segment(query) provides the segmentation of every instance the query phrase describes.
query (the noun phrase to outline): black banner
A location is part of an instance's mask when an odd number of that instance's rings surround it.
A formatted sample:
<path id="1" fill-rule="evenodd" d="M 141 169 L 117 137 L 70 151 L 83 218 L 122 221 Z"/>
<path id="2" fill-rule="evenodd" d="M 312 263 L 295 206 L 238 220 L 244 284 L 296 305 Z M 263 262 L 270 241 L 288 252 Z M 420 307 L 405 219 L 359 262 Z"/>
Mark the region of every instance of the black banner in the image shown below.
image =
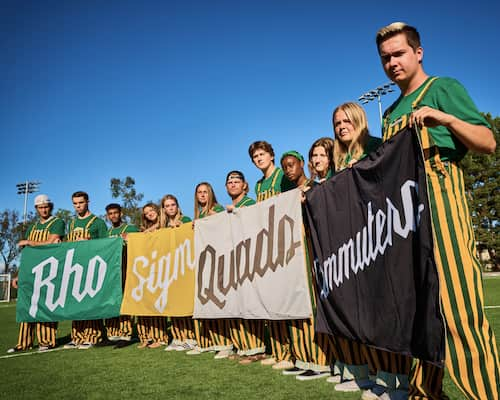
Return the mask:
<path id="1" fill-rule="evenodd" d="M 306 212 L 313 243 L 318 299 L 317 330 L 359 341 L 373 347 L 404 354 L 439 364 L 444 360 L 444 327 L 440 311 L 438 277 L 433 254 L 432 231 L 423 160 L 416 132 L 405 129 L 383 144 L 375 151 L 349 169 L 340 172 L 331 179 L 307 192 Z"/>

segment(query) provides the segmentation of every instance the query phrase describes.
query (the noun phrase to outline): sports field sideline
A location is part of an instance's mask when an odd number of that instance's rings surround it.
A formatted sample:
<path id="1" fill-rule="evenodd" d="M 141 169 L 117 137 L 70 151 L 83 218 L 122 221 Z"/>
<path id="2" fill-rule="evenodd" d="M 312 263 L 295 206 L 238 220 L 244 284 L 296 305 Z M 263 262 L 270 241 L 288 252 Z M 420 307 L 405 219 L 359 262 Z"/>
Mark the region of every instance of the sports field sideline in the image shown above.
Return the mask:
<path id="1" fill-rule="evenodd" d="M 2 386 L 0 390 L 0 399 L 185 399 L 239 399 L 243 400 L 290 399 L 360 399 L 359 393 L 337 393 L 325 379 L 300 382 L 293 376 L 283 376 L 280 372 L 256 363 L 246 366 L 239 365 L 235 360 L 213 360 L 213 353 L 189 356 L 182 352 L 164 352 L 163 348 L 139 350 L 133 345 L 120 349 L 109 347 L 94 348 L 89 350 L 62 350 L 62 346 L 45 353 L 39 353 L 35 350 L 26 353 L 6 354 L 7 349 L 14 346 L 17 340 L 17 325 L 15 321 L 15 303 L 0 303 L 0 367 L 3 372 Z M 486 313 L 498 339 L 500 335 L 500 274 L 487 274 L 484 279 Z M 61 322 L 58 334 L 59 345 L 69 341 L 70 321 Z M 463 399 L 462 395 L 446 376 L 444 388 L 450 399 Z"/>

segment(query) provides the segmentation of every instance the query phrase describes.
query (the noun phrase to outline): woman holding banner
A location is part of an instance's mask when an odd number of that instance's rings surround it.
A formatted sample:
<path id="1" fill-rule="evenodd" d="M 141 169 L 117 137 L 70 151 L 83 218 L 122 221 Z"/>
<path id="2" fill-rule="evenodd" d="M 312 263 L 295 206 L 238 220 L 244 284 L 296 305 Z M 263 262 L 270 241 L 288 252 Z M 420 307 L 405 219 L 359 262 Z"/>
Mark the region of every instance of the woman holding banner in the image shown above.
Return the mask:
<path id="1" fill-rule="evenodd" d="M 203 352 L 212 351 L 224 352 L 226 354 L 231 353 L 233 345 L 230 338 L 228 321 L 224 319 L 207 319 L 199 320 L 195 319 L 194 324 L 197 347 L 185 354 L 192 355 L 196 355 Z M 195 187 L 194 206 L 195 220 L 207 217 L 225 210 L 217 201 L 213 188 L 208 182 L 201 182 Z"/>
<path id="2" fill-rule="evenodd" d="M 176 351 L 193 350 L 196 344 L 195 331 L 192 317 L 170 317 L 171 323 L 172 342 L 165 348 L 165 351 Z M 160 211 L 160 227 L 173 228 L 179 227 L 185 223 L 191 222 L 191 219 L 183 214 L 179 206 L 177 198 L 171 194 L 167 194 L 162 198 L 161 203 L 162 207 Z"/>
<path id="3" fill-rule="evenodd" d="M 144 348 L 148 347 L 153 349 L 158 348 L 167 343 L 168 339 L 167 330 L 167 320 L 165 317 L 157 316 L 137 316 L 137 329 L 140 342 L 137 348 Z M 160 209 L 155 203 L 148 203 L 142 207 L 141 224 L 141 232 L 152 232 L 160 228 Z"/>
<path id="4" fill-rule="evenodd" d="M 389 391 L 394 398 L 405 398 L 408 385 L 408 375 L 410 371 L 412 359 L 409 357 L 368 347 L 360 343 L 337 337 L 335 338 L 343 363 L 342 382 L 335 386 L 336 391 L 357 391 L 363 389 L 367 389 L 363 394 L 363 399 L 376 399 L 385 391 Z M 350 168 L 358 161 L 364 158 L 381 144 L 381 139 L 369 135 L 366 113 L 360 105 L 352 102 L 348 102 L 338 106 L 333 112 L 332 119 L 335 139 L 333 151 L 334 170 L 336 174 L 346 168 Z M 369 369 L 377 373 L 377 387 L 369 378 Z"/>

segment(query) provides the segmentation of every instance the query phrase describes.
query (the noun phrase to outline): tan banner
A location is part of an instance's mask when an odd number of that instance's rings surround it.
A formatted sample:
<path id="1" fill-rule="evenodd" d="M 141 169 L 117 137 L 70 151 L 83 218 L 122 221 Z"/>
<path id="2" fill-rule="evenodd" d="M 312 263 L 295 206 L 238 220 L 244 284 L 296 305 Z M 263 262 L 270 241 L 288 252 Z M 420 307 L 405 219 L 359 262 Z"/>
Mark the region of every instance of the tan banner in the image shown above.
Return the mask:
<path id="1" fill-rule="evenodd" d="M 127 271 L 124 295 L 121 310 L 121 314 L 148 316 L 189 316 L 193 314 L 195 275 L 194 269 L 195 265 L 194 255 L 193 232 L 192 225 L 189 223 L 177 228 L 168 228 L 148 233 L 129 233 L 127 239 L 128 243 L 127 260 Z"/>
<path id="2" fill-rule="evenodd" d="M 194 316 L 198 318 L 225 318 L 270 319 L 276 320 L 309 318 L 312 314 L 303 242 L 303 224 L 299 189 L 294 189 L 252 206 L 235 209 L 232 213 L 221 213 L 196 221 L 195 230 L 195 246 L 197 265 L 197 274 Z"/>

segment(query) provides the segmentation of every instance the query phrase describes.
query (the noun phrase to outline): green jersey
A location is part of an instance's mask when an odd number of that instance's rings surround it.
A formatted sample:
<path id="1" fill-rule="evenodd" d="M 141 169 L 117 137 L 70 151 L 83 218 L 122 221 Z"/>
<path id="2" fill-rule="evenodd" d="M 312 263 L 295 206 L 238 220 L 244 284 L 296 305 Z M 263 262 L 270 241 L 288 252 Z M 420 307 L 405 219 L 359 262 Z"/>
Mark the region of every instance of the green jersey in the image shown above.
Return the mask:
<path id="1" fill-rule="evenodd" d="M 365 148 L 359 159 L 360 160 L 366 157 L 371 152 L 376 150 L 382 142 L 382 139 L 369 135 L 368 138 Z M 342 169 L 346 168 L 349 163 L 351 162 L 352 158 L 352 154 L 348 153 L 343 166 L 342 165 L 340 169 Z"/>
<path id="2" fill-rule="evenodd" d="M 139 232 L 139 230 L 135 225 L 123 223 L 118 227 L 113 227 L 109 228 L 108 233 L 108 237 L 121 237 L 122 234 L 126 233 Z"/>
<path id="3" fill-rule="evenodd" d="M 108 230 L 106 225 L 104 221 L 96 216 L 90 213 L 89 217 L 81 218 L 76 217 L 71 221 L 67 238 L 68 241 L 76 241 L 82 239 L 95 239 L 108 237 Z"/>
<path id="4" fill-rule="evenodd" d="M 457 80 L 450 78 L 439 78 L 434 81 L 427 90 L 419 101 L 414 106 L 413 104 L 426 87 L 428 82 L 433 78 L 429 77 L 417 90 L 406 96 L 400 96 L 393 105 L 391 105 L 384 115 L 383 128 L 383 134 L 384 140 L 405 127 L 409 116 L 413 110 L 426 106 L 445 112 L 474 125 L 483 125 L 489 127 L 487 122 L 477 109 L 474 103 L 463 86 Z M 441 160 L 459 161 L 465 156 L 467 149 L 453 133 L 444 126 L 428 128 L 430 136 L 440 151 Z"/>
<path id="5" fill-rule="evenodd" d="M 55 234 L 62 238 L 64 237 L 65 233 L 65 225 L 63 220 L 57 217 L 51 216 L 48 220 L 43 223 L 39 220 L 35 223 L 31 225 L 26 233 L 25 238 L 30 241 L 41 242 L 48 240 L 49 236 Z"/>
<path id="6" fill-rule="evenodd" d="M 257 199 L 257 203 L 263 201 L 285 191 L 289 190 L 294 187 L 294 184 L 285 177 L 283 172 L 281 168 L 276 167 L 270 176 L 267 178 L 262 177 L 260 180 L 258 180 L 255 186 L 255 191 Z"/>
<path id="7" fill-rule="evenodd" d="M 211 210 L 217 212 L 215 213 L 219 213 L 225 210 L 220 204 L 215 204 L 212 208 Z M 204 212 L 200 210 L 199 217 L 197 218 L 203 218 L 207 216 L 208 215 Z"/>
<path id="8" fill-rule="evenodd" d="M 239 208 L 256 204 L 256 201 L 247 196 L 244 196 L 235 206 L 235 208 Z"/>

